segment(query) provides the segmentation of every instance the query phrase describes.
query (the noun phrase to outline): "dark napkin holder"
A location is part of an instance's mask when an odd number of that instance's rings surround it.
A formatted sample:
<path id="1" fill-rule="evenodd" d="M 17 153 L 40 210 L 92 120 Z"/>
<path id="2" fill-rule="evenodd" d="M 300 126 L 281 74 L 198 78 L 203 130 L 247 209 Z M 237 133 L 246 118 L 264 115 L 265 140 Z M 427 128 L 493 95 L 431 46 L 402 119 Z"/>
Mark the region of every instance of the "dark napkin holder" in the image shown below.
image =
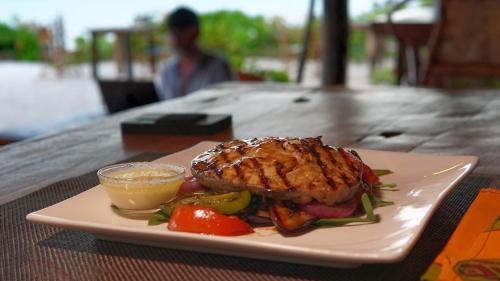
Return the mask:
<path id="1" fill-rule="evenodd" d="M 211 135 L 231 127 L 232 122 L 231 115 L 223 114 L 186 113 L 173 113 L 169 114 L 161 113 L 151 113 L 149 114 L 145 114 L 133 119 L 128 120 L 121 123 L 121 128 L 122 134 L 151 134 L 174 135 Z"/>

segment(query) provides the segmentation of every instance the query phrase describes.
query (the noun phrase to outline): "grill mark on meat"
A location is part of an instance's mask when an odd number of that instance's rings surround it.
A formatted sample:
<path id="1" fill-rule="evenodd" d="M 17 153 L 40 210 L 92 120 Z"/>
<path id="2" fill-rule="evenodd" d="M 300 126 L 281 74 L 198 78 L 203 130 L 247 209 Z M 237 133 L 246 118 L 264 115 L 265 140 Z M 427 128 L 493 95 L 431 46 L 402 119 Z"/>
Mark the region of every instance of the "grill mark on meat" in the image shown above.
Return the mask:
<path id="1" fill-rule="evenodd" d="M 235 172 L 240 182 L 244 182 L 243 176 L 241 168 L 241 161 L 236 163 L 233 166 L 235 170 Z"/>
<path id="2" fill-rule="evenodd" d="M 344 172 L 341 166 L 341 168 L 338 168 L 343 163 L 339 163 L 339 160 L 337 159 L 337 155 L 340 154 L 338 148 L 333 148 L 335 149 L 328 150 L 330 156 L 332 160 L 337 167 L 336 170 L 338 170 L 340 171 L 337 177 L 336 178 L 342 186 L 343 185 L 348 185 L 347 180 L 346 182 Z"/>
<path id="3" fill-rule="evenodd" d="M 276 170 L 281 179 L 284 183 L 287 188 L 287 191 L 292 192 L 295 190 L 295 187 L 290 183 L 286 177 L 286 174 L 284 170 L 284 164 L 278 161 L 276 163 Z M 287 152 L 288 151 L 286 147 L 285 146 L 286 140 L 282 139 L 279 139 L 277 140 L 281 148 L 284 152 Z"/>
<path id="4" fill-rule="evenodd" d="M 283 140 L 277 140 L 280 146 L 283 151 L 286 151 L 286 149 L 284 145 L 285 141 Z"/>
<path id="5" fill-rule="evenodd" d="M 345 169 L 344 164 L 347 166 L 348 166 L 347 161 L 343 153 L 344 151 L 343 149 L 339 147 L 337 150 L 339 155 L 342 159 L 342 163 L 343 161 L 340 171 L 340 178 L 348 187 L 349 185 L 348 179 L 345 173 Z"/>
<path id="6" fill-rule="evenodd" d="M 319 147 L 324 153 L 322 154 L 326 154 L 328 159 L 326 159 L 326 163 L 328 163 L 328 160 L 332 162 L 333 164 L 337 164 L 337 161 L 333 155 L 333 150 L 331 147 L 320 144 Z M 326 173 L 325 177 L 326 176 L 328 180 L 328 184 L 332 187 L 333 190 L 337 190 L 338 188 L 337 184 L 335 181 L 335 180 L 328 176 L 329 172 L 324 169 L 323 168 L 323 173 L 327 172 Z M 322 165 L 328 166 L 328 164 L 324 164 Z"/>
<path id="7" fill-rule="evenodd" d="M 347 162 L 348 167 L 349 165 L 349 170 L 352 170 L 357 172 L 359 170 L 358 167 L 355 166 L 353 160 L 352 162 L 352 158 L 349 158 Z M 348 153 L 347 151 L 346 153 Z"/>
<path id="8" fill-rule="evenodd" d="M 236 152 L 242 156 L 244 156 L 245 152 L 245 150 L 243 146 L 241 145 L 237 145 L 235 148 L 235 152 Z"/>
<path id="9" fill-rule="evenodd" d="M 290 189 L 292 187 L 290 183 L 286 177 L 286 175 L 283 169 L 284 167 L 283 163 L 282 163 L 278 161 L 277 160 L 275 165 L 277 174 L 281 179 L 287 188 L 288 189 Z"/>
<path id="10" fill-rule="evenodd" d="M 302 154 L 304 154 L 302 149 L 298 144 L 294 143 L 290 143 L 290 144 L 292 148 L 292 150 L 295 154 L 295 152 L 299 154 L 301 158 L 302 158 L 306 157 Z M 309 185 L 308 187 L 309 191 L 311 188 Z M 303 140 L 302 143 L 304 143 Z M 294 186 L 293 188 L 295 188 Z"/>
<path id="11" fill-rule="evenodd" d="M 258 139 L 257 138 L 253 138 L 247 141 L 247 143 L 248 145 L 252 146 L 256 146 L 258 145 L 258 141 L 257 143 Z"/>
<path id="12" fill-rule="evenodd" d="M 298 144 L 292 143 L 291 144 L 292 147 L 295 153 L 296 152 L 300 154 L 301 154 L 302 157 L 303 155 L 302 156 L 303 153 L 301 148 Z"/>
<path id="13" fill-rule="evenodd" d="M 320 168 L 324 177 L 325 177 L 327 183 L 331 188 L 335 190 L 337 188 L 334 181 L 328 176 L 328 173 L 326 165 L 321 161 L 321 157 L 317 150 L 316 152 L 316 146 L 314 145 L 312 145 L 308 147 L 308 149 L 315 159 L 317 164 Z"/>
<path id="14" fill-rule="evenodd" d="M 205 161 L 201 161 L 196 163 L 196 166 L 200 167 L 204 172 L 210 173 L 214 172 L 213 173 L 217 174 L 217 164 L 214 158 L 213 160 Z"/>
<path id="15" fill-rule="evenodd" d="M 218 175 L 216 176 L 222 177 L 223 173 L 223 168 L 228 162 L 226 151 L 222 149 L 219 153 L 219 156 L 215 163 L 217 167 L 214 172 Z M 222 163 L 218 162 L 222 159 Z"/>
<path id="16" fill-rule="evenodd" d="M 235 171 L 240 182 L 245 182 L 244 180 L 243 173 L 241 169 L 241 164 L 242 164 L 241 160 L 234 164 Z M 235 152 L 239 154 L 240 156 L 244 156 L 244 154 L 242 152 L 242 148 L 243 148 L 241 144 L 240 144 L 236 146 Z"/>
<path id="17" fill-rule="evenodd" d="M 341 173 L 340 177 L 342 181 L 347 185 L 345 186 L 349 186 L 349 178 L 343 173 Z"/>
<path id="18" fill-rule="evenodd" d="M 350 149 L 349 151 L 348 149 L 348 152 L 355 156 L 358 160 L 362 161 L 362 160 L 358 153 L 354 150 Z"/>
<path id="19" fill-rule="evenodd" d="M 336 148 L 330 147 L 331 146 L 322 145 L 322 149 L 325 151 L 328 156 L 329 159 L 333 164 L 334 165 L 338 164 L 338 162 L 336 158 L 334 156 L 335 151 L 337 151 Z M 332 180 L 335 186 L 335 190 L 336 189 L 338 188 L 335 181 L 333 180 Z"/>
<path id="20" fill-rule="evenodd" d="M 356 172 L 357 170 L 355 166 L 351 165 L 351 160 L 347 154 L 348 154 L 343 148 L 339 148 L 340 155 L 343 159 L 346 164 L 346 165 L 349 170 L 354 169 Z M 349 181 L 349 177 L 346 174 L 346 169 L 342 169 L 342 171 L 341 176 L 345 183 L 346 182 L 349 186 L 350 179 Z"/>
<path id="21" fill-rule="evenodd" d="M 220 178 L 221 178 L 222 174 L 222 169 L 221 168 L 218 168 L 214 169 L 216 175 Z"/>
<path id="22" fill-rule="evenodd" d="M 235 152 L 239 153 L 242 156 L 246 156 L 248 150 L 253 149 L 246 143 L 241 143 L 235 146 Z"/>
<path id="23" fill-rule="evenodd" d="M 330 160 L 333 164 L 337 164 L 337 160 L 333 155 L 334 151 L 336 151 L 336 149 L 331 147 L 325 146 L 322 147 L 326 150 Z"/>
<path id="24" fill-rule="evenodd" d="M 204 170 L 206 171 L 215 169 L 212 167 L 216 166 L 216 163 L 213 161 L 211 161 L 203 167 L 205 168 Z"/>
<path id="25" fill-rule="evenodd" d="M 228 162 L 228 158 L 227 154 L 225 150 L 224 150 L 220 152 L 220 158 L 223 160 L 223 164 L 227 164 Z"/>
<path id="26" fill-rule="evenodd" d="M 345 152 L 343 148 L 339 147 L 338 150 L 341 157 L 343 158 L 344 162 L 347 162 L 347 159 L 346 159 L 344 154 Z"/>
<path id="27" fill-rule="evenodd" d="M 348 152 L 356 157 L 356 159 L 360 162 L 356 163 L 353 161 L 349 161 L 351 169 L 357 172 L 358 174 L 357 178 L 358 178 L 359 181 L 363 181 L 362 180 L 363 162 L 361 158 L 357 152 L 353 150 L 349 150 Z M 358 164 L 357 166 L 354 164 Z"/>
<path id="28" fill-rule="evenodd" d="M 261 164 L 256 158 L 252 157 L 253 158 L 250 158 L 254 165 L 257 169 L 260 179 L 261 182 L 265 189 L 269 189 L 269 179 L 265 176 L 263 168 Z"/>

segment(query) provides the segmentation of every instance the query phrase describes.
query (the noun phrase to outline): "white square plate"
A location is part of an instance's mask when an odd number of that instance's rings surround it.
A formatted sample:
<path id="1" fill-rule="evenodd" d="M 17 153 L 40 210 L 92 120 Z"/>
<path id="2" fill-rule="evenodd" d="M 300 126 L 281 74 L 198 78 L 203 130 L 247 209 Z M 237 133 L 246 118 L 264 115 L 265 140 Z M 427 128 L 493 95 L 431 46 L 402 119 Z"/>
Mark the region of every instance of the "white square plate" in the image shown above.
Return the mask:
<path id="1" fill-rule="evenodd" d="M 384 200 L 395 201 L 394 205 L 375 209 L 381 219 L 380 223 L 317 229 L 298 237 L 284 237 L 269 228 L 259 230 L 250 235 L 231 237 L 224 237 L 167 231 L 165 224 L 149 227 L 146 220 L 125 218 L 112 211 L 109 200 L 102 187 L 97 186 L 66 200 L 28 215 L 29 221 L 93 233 L 103 239 L 195 251 L 317 265 L 335 267 L 352 267 L 366 263 L 388 263 L 397 262 L 406 257 L 425 227 L 433 213 L 445 197 L 477 164 L 478 158 L 473 156 L 449 156 L 402 153 L 356 149 L 364 161 L 374 169 L 390 169 L 395 173 L 382 177 L 383 183 L 396 183 L 400 191 L 383 191 L 382 196 Z M 154 161 L 188 166 L 192 158 L 217 144 L 213 142 L 202 142 L 186 150 L 162 158 Z"/>

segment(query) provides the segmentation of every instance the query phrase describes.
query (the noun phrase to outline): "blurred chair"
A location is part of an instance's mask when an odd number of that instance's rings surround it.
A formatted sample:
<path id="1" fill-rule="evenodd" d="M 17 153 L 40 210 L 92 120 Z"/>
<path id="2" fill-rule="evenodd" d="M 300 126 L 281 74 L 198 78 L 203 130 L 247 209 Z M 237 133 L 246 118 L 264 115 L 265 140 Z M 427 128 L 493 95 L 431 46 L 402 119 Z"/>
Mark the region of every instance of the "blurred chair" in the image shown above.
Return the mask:
<path id="1" fill-rule="evenodd" d="M 152 77 L 156 72 L 157 55 L 154 51 L 154 32 L 152 28 L 141 26 L 136 26 L 129 28 L 108 28 L 91 30 L 92 38 L 92 75 L 98 84 L 104 101 L 109 113 L 114 113 L 136 107 L 160 101 L 152 80 L 135 79 L 133 68 L 133 58 L 138 58 L 132 54 L 132 37 L 135 33 L 146 37 L 149 46 L 148 49 L 149 71 Z M 98 37 L 108 33 L 115 34 L 116 40 L 114 53 L 119 72 L 118 78 L 114 79 L 104 79 L 100 77 L 98 70 L 99 60 Z"/>
<path id="2" fill-rule="evenodd" d="M 440 15 L 438 22 L 431 38 L 428 63 L 424 70 L 425 72 L 423 84 L 432 87 L 453 88 L 465 86 L 477 86 L 477 84 L 471 84 L 459 79 L 470 78 L 479 78 L 479 81 L 494 78 L 500 78 L 500 0 L 441 0 Z"/>
<path id="3" fill-rule="evenodd" d="M 421 63 L 420 56 L 421 50 L 427 46 L 433 27 L 432 23 L 403 23 L 374 23 L 370 24 L 367 40 L 367 50 L 369 59 L 371 76 L 373 76 L 375 65 L 381 61 L 385 53 L 385 40 L 384 36 L 395 36 L 397 45 L 396 70 L 396 84 L 401 85 L 404 78 L 409 85 L 417 85 L 420 78 L 420 73 Z"/>
<path id="4" fill-rule="evenodd" d="M 15 141 L 7 139 L 4 139 L 0 138 L 0 147 L 4 145 L 5 145 L 15 142 Z"/>
<path id="5" fill-rule="evenodd" d="M 135 80 L 133 81 L 107 80 L 99 79 L 97 81 L 104 101 L 108 111 L 108 113 L 116 113 L 125 110 L 159 101 L 155 86 L 152 81 L 139 81 Z"/>

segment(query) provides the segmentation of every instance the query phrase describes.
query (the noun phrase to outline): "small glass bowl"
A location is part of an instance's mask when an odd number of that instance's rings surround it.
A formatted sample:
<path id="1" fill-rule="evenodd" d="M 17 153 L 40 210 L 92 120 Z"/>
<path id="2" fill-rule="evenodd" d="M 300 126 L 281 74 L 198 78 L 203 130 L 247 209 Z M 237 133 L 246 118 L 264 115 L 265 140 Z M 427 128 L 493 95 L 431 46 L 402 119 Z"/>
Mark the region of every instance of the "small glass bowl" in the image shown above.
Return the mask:
<path id="1" fill-rule="evenodd" d="M 143 162 L 134 162 L 132 163 L 118 164 L 105 167 L 98 170 L 97 174 L 101 185 L 106 191 L 113 205 L 124 210 L 149 210 L 157 208 L 163 203 L 173 198 L 177 194 L 178 190 L 184 179 L 185 171 L 185 167 L 166 164 Z"/>

